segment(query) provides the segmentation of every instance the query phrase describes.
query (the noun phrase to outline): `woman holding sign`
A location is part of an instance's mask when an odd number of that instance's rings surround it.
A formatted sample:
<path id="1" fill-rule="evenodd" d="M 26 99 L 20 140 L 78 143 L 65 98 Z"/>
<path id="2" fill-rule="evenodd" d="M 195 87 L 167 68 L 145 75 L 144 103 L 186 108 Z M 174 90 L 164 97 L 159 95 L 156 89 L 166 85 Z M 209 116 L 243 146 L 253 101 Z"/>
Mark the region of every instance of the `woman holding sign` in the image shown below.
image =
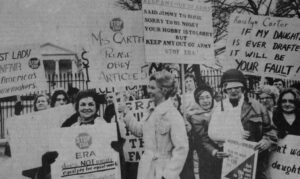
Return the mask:
<path id="1" fill-rule="evenodd" d="M 97 113 L 99 109 L 99 103 L 97 103 L 97 94 L 95 91 L 91 90 L 83 90 L 85 91 L 80 91 L 77 95 L 75 101 L 75 107 L 76 113 L 69 118 L 63 123 L 61 127 L 73 127 L 85 125 L 93 125 L 97 123 L 101 124 L 101 123 L 105 124 L 106 122 L 104 119 L 99 117 Z M 53 152 L 48 152 L 43 155 L 42 158 L 42 167 L 40 167 L 37 173 L 36 178 L 37 179 L 51 178 L 50 164 L 51 164 L 56 161 L 55 160 L 58 155 L 59 154 L 55 151 L 51 151 Z M 122 149 L 122 144 L 124 143 L 124 139 L 121 138 L 119 134 L 118 135 L 119 141 L 112 141 L 111 145 L 113 149 L 120 153 L 121 163 L 121 167 L 123 164 L 123 158 L 122 154 L 123 152 L 119 149 Z M 121 175 L 124 176 L 123 172 Z"/>
<path id="2" fill-rule="evenodd" d="M 173 104 L 169 97 L 174 96 L 177 91 L 177 87 L 176 82 L 171 73 L 164 71 L 153 73 L 150 78 L 150 82 L 148 88 L 148 92 L 155 104 L 155 109 L 153 110 L 145 121 L 138 122 L 130 111 L 120 107 L 119 110 L 124 113 L 124 122 L 131 132 L 137 136 L 143 136 L 145 144 L 144 146 L 145 150 L 139 164 L 138 173 L 138 179 L 179 179 L 179 175 L 184 165 L 188 151 L 188 141 L 184 121 L 182 117 Z"/>

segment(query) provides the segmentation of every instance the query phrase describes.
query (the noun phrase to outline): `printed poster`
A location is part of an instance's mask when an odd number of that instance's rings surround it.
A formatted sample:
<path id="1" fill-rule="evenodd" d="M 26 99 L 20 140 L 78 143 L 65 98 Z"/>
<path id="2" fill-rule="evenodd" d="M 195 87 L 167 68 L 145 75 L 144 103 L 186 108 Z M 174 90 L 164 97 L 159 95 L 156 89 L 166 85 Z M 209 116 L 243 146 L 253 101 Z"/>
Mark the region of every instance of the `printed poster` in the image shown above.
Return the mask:
<path id="1" fill-rule="evenodd" d="M 144 151 L 144 142 L 143 137 L 137 137 L 132 134 L 126 126 L 122 119 L 121 120 L 122 116 L 117 110 L 117 115 L 119 123 L 120 130 L 121 136 L 122 138 L 126 139 L 123 149 L 125 160 L 127 162 L 139 162 L 140 159 Z M 149 109 L 152 107 L 153 103 L 148 99 L 140 99 L 142 100 L 126 101 L 125 103 L 126 107 L 132 112 L 134 116 L 137 121 L 142 121 L 146 119 L 144 118 L 147 118 L 149 114 Z M 118 104 L 114 106 L 116 106 L 120 105 L 120 103 L 116 103 Z"/>
<path id="2" fill-rule="evenodd" d="M 17 95 L 24 94 L 36 91 L 43 91 L 47 90 L 47 85 L 43 63 L 41 58 L 40 49 L 39 45 L 25 45 L 23 46 L 19 46 L 0 50 L 0 97 L 4 97 Z"/>
<path id="3" fill-rule="evenodd" d="M 247 15 L 237 14 L 232 14 L 231 16 L 228 30 L 229 34 L 226 47 L 227 61 L 226 68 L 235 68 L 241 71 L 245 74 L 252 75 L 259 75 L 267 77 L 290 79 L 299 79 L 300 75 L 299 53 L 300 51 L 300 35 L 299 31 L 300 25 L 300 20 L 296 18 L 283 18 L 264 16 Z"/>
<path id="4" fill-rule="evenodd" d="M 299 136 L 289 135 L 286 136 L 286 137 L 278 141 L 277 147 L 275 151 L 272 152 L 269 159 L 269 169 L 268 171 L 269 179 L 293 179 L 300 178 L 300 140 Z"/>
<path id="5" fill-rule="evenodd" d="M 90 179 L 99 178 L 120 179 L 120 168 L 119 153 L 111 148 L 111 141 L 117 141 L 117 129 L 115 123 L 107 123 L 104 121 L 96 121 L 94 125 L 80 126 L 59 129 L 53 130 L 53 136 L 57 139 L 51 148 L 52 149 L 58 152 L 58 156 L 55 161 L 51 166 L 52 178 L 61 179 Z"/>
<path id="6" fill-rule="evenodd" d="M 212 10 L 210 2 L 199 1 L 177 0 L 168 1 L 160 0 L 155 1 L 151 0 L 143 0 L 142 2 L 145 40 L 144 42 L 145 46 L 146 62 L 169 63 L 200 64 L 206 64 L 211 65 L 214 61 L 214 48 L 213 37 L 212 14 Z"/>
<path id="7" fill-rule="evenodd" d="M 222 179 L 255 179 L 257 163 L 258 151 L 253 149 L 257 144 L 258 143 L 241 140 L 243 141 L 229 139 L 225 142 L 224 147 L 224 152 L 225 152 L 231 155 L 227 158 L 223 159 L 222 174 Z"/>
<path id="8" fill-rule="evenodd" d="M 96 88 L 107 87 L 111 87 L 139 85 L 147 84 L 148 76 L 148 66 L 145 61 L 142 14 L 141 10 L 130 10 L 122 8 L 116 1 L 107 0 L 102 2 L 101 10 L 97 11 L 95 14 L 89 15 L 87 24 L 88 34 L 88 44 L 86 57 L 90 61 L 89 66 L 89 71 L 91 82 L 91 86 Z"/>

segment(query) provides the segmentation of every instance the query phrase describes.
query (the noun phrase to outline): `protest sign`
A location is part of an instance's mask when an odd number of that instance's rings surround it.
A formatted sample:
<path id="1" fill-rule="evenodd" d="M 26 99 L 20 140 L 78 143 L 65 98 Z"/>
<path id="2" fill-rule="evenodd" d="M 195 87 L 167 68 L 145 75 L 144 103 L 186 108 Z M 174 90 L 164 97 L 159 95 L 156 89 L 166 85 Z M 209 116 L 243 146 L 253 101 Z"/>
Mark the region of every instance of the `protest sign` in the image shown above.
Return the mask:
<path id="1" fill-rule="evenodd" d="M 122 118 L 122 116 L 117 110 L 117 116 L 120 122 L 119 123 L 120 130 L 121 136 L 122 137 L 126 140 L 124 145 L 123 148 L 125 160 L 127 162 L 139 162 L 144 150 L 144 142 L 142 137 L 137 137 L 132 134 L 131 133 L 128 129 L 125 124 L 120 118 Z M 150 100 L 148 99 L 141 99 L 143 100 L 126 101 L 125 103 L 127 107 L 134 115 L 136 120 L 139 121 L 143 121 L 149 114 L 149 110 L 152 104 Z M 118 105 L 120 105 L 120 103 L 116 104 L 118 110 Z"/>
<path id="2" fill-rule="evenodd" d="M 0 51 L 0 97 L 4 97 L 23 94 L 36 91 L 40 91 L 47 90 L 47 86 L 44 69 L 43 63 L 41 60 L 41 55 L 39 50 L 39 46 L 29 45 L 15 47 L 14 48 L 2 49 Z"/>
<path id="3" fill-rule="evenodd" d="M 51 166 L 51 172 L 52 178 L 60 179 L 61 178 L 83 179 L 100 178 L 120 179 L 120 168 L 119 153 L 111 148 L 111 141 L 117 141 L 117 131 L 115 123 L 107 123 L 104 121 L 96 121 L 94 125 L 70 127 L 66 128 L 54 129 L 52 134 L 57 140 L 53 141 L 52 149 L 58 152 L 58 156 L 55 162 Z"/>
<path id="4" fill-rule="evenodd" d="M 277 148 L 276 150 L 272 152 L 269 159 L 269 163 L 268 178 L 271 179 L 291 179 L 300 178 L 300 140 L 299 136 L 289 135 L 288 134 L 285 138 L 278 141 Z"/>
<path id="5" fill-rule="evenodd" d="M 102 6 L 95 14 L 91 14 L 88 18 L 88 23 L 87 27 L 88 31 L 88 44 L 86 57 L 90 62 L 90 72 L 91 86 L 93 87 L 100 88 L 104 86 L 109 87 L 132 85 L 139 85 L 146 84 L 148 79 L 148 66 L 145 62 L 144 48 L 143 44 L 144 38 L 143 34 L 142 11 L 133 11 L 124 9 L 117 6 L 117 2 L 109 0 L 105 1 L 101 2 Z"/>
<path id="6" fill-rule="evenodd" d="M 255 179 L 257 163 L 258 150 L 255 151 L 254 148 L 256 145 L 256 143 L 243 140 L 244 141 L 234 140 L 231 139 L 226 141 L 224 145 L 224 152 L 225 152 L 231 155 L 227 158 L 223 159 L 222 174 L 222 179 Z"/>
<path id="7" fill-rule="evenodd" d="M 210 64 L 214 62 L 213 26 L 212 25 L 212 10 L 210 2 L 206 3 L 199 1 L 184 1 L 180 0 L 166 1 L 160 0 L 156 1 L 148 0 L 143 0 L 143 17 L 144 23 L 145 45 L 146 62 L 171 63 L 200 64 Z"/>
<path id="8" fill-rule="evenodd" d="M 73 106 L 70 104 L 45 110 L 24 115 L 17 116 L 7 119 L 8 139 L 11 150 L 13 164 L 19 171 L 14 171 L 21 177 L 23 171 L 32 169 L 41 166 L 41 157 L 45 152 L 49 151 L 49 143 L 48 138 L 50 135 L 50 129 L 55 128 L 59 128 L 63 120 L 64 120 L 71 116 L 74 112 Z M 56 140 L 56 138 L 52 138 L 49 140 Z"/>
<path id="9" fill-rule="evenodd" d="M 254 75 L 259 75 L 267 77 L 284 78 L 296 78 L 300 77 L 299 73 L 300 71 L 298 59 L 299 57 L 300 45 L 299 41 L 300 37 L 299 29 L 300 25 L 300 19 L 280 18 L 263 16 L 232 14 L 230 20 L 230 24 L 228 29 L 229 35 L 226 48 L 227 58 L 227 68 L 235 68 L 241 71 L 245 74 Z"/>

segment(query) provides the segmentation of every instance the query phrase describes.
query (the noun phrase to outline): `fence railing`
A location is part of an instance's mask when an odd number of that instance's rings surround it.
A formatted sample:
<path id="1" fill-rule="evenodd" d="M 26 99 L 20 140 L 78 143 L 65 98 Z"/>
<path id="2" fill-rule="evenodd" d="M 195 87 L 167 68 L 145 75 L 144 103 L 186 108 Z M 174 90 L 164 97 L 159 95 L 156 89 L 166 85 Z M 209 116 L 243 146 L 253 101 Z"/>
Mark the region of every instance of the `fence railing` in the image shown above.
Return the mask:
<path id="1" fill-rule="evenodd" d="M 20 97 L 24 108 L 21 114 L 25 114 L 29 113 L 33 111 L 33 103 L 35 95 L 41 93 L 47 93 L 51 94 L 56 89 L 64 89 L 66 92 L 70 86 L 82 90 L 87 89 L 87 81 L 83 73 L 67 73 L 65 74 L 55 74 L 46 76 L 48 85 L 48 91 L 43 91 L 32 93 L 26 94 Z M 0 138 L 4 138 L 5 124 L 5 120 L 10 117 L 14 115 L 14 107 L 17 100 L 17 96 L 13 96 L 9 97 L 0 99 Z M 218 70 L 202 70 L 201 73 L 201 77 L 203 81 L 208 84 L 217 92 L 221 91 L 220 83 L 221 81 L 222 71 Z M 144 86 L 138 86 L 134 87 L 125 87 L 132 95 L 137 97 L 136 99 L 141 98 L 146 95 L 147 91 Z M 255 90 L 256 90 L 259 84 L 258 82 L 254 83 L 251 83 L 251 86 L 249 86 L 249 97 L 256 98 Z M 295 83 L 300 81 L 292 80 L 284 80 L 287 87 L 288 87 Z M 114 92 L 114 88 L 109 89 L 108 87 L 104 89 L 99 89 L 100 93 Z M 101 104 L 99 111 L 101 117 L 105 111 L 106 104 Z"/>
<path id="2" fill-rule="evenodd" d="M 33 103 L 35 95 L 42 93 L 46 93 L 50 94 L 56 89 L 63 89 L 66 91 L 68 90 L 69 86 L 71 86 L 80 90 L 86 89 L 86 81 L 85 77 L 83 73 L 66 73 L 62 74 L 58 74 L 48 75 L 46 77 L 48 85 L 48 90 L 46 91 L 40 91 L 32 93 L 25 94 L 20 96 L 20 98 L 22 102 L 23 107 L 24 107 L 21 113 L 22 114 L 26 114 L 32 112 L 33 112 Z M 10 97 L 0 98 L 0 138 L 4 138 L 5 124 L 5 120 L 8 118 L 13 116 L 15 111 L 15 104 L 17 101 L 18 96 L 12 96 Z M 103 108 L 105 107 L 100 107 Z"/>

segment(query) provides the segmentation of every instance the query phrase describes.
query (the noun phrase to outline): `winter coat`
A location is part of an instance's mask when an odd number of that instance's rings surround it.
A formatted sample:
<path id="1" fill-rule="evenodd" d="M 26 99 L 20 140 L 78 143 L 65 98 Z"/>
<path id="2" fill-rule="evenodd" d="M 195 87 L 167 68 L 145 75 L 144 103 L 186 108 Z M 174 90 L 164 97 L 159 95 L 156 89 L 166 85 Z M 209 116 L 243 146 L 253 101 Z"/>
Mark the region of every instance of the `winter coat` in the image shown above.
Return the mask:
<path id="1" fill-rule="evenodd" d="M 241 109 L 240 118 L 243 130 L 251 132 L 250 133 L 250 135 L 246 140 L 254 142 L 257 142 L 263 139 L 268 141 L 269 142 L 277 141 L 277 138 L 274 130 L 272 130 L 270 119 L 266 108 L 261 104 L 257 101 L 253 99 L 245 99 L 242 104 Z M 209 127 L 209 133 L 210 137 L 214 140 L 217 140 L 214 138 L 222 138 L 220 139 L 224 141 L 226 140 L 226 136 L 219 133 L 221 131 L 219 131 L 213 128 L 217 126 L 218 123 L 226 122 L 221 120 L 227 120 L 223 117 L 224 118 L 216 118 L 214 117 L 215 113 L 220 113 L 217 115 L 222 116 L 230 116 L 235 114 L 226 114 L 226 110 L 221 112 L 220 105 L 216 105 L 216 107 L 212 115 L 212 119 L 211 123 Z M 226 108 L 225 104 L 224 106 L 224 110 Z"/>
<path id="2" fill-rule="evenodd" d="M 185 127 L 184 121 L 181 115 L 173 105 L 172 101 L 169 99 L 158 105 L 145 121 L 138 122 L 129 111 L 125 116 L 124 121 L 126 125 L 133 134 L 137 136 L 143 136 L 144 142 L 144 152 L 139 163 L 138 174 L 138 179 L 160 179 L 163 177 L 167 179 L 179 179 L 179 175 L 184 165 L 187 156 L 188 150 L 188 140 Z"/>
<path id="3" fill-rule="evenodd" d="M 198 165 L 199 175 L 201 179 L 219 179 L 221 175 L 221 168 L 222 160 L 220 159 L 215 158 L 212 154 L 213 150 L 219 150 L 219 148 L 208 136 L 208 126 L 210 121 L 211 115 L 211 111 L 204 111 L 198 104 L 198 107 L 191 110 L 186 113 L 188 113 L 189 121 L 191 122 L 192 126 L 192 133 L 194 145 L 194 147 L 197 153 L 198 157 Z"/>
<path id="4" fill-rule="evenodd" d="M 253 99 L 244 99 L 241 108 L 240 118 L 243 130 L 250 131 L 250 136 L 246 140 L 254 142 L 259 142 L 260 140 L 264 140 L 270 144 L 274 144 L 277 140 L 276 132 L 273 130 L 267 110 L 264 106 L 257 101 Z M 267 179 L 266 173 L 268 158 L 268 152 L 267 150 L 260 153 L 259 152 L 256 179 Z M 209 126 L 209 136 L 215 140 L 214 136 L 217 136 L 218 139 L 223 137 L 223 141 L 226 140 L 226 136 L 218 134 L 218 130 L 214 129 L 213 130 L 213 126 L 217 126 L 218 122 L 225 122 L 226 118 L 219 117 L 217 118 L 212 116 L 212 120 Z M 226 111 L 221 111 L 218 105 L 215 110 L 218 110 L 219 116 L 229 116 L 234 114 L 226 114 L 225 115 Z M 223 108 L 226 108 L 225 104 Z M 210 125 L 213 123 L 215 125 Z"/>

